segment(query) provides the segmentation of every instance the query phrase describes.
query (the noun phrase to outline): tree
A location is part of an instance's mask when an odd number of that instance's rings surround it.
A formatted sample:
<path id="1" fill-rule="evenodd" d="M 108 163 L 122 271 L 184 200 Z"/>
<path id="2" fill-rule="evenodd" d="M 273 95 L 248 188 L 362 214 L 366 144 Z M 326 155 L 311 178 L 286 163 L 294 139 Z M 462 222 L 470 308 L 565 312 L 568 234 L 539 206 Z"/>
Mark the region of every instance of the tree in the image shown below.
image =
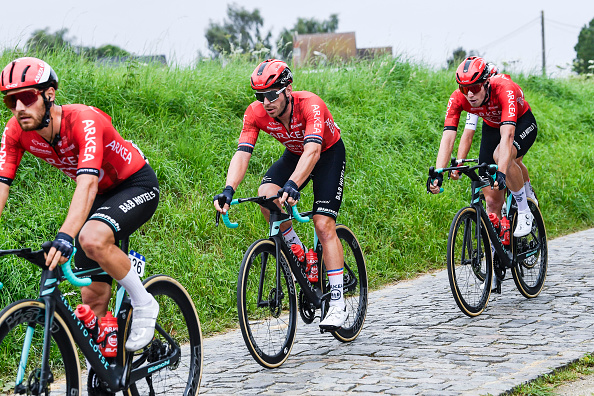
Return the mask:
<path id="1" fill-rule="evenodd" d="M 96 58 L 117 57 L 121 57 L 130 56 L 129 52 L 117 46 L 111 44 L 107 44 L 97 48 L 91 47 L 87 47 L 81 48 L 81 53 L 87 56 Z"/>
<path id="2" fill-rule="evenodd" d="M 227 14 L 228 20 L 224 20 L 222 24 L 210 22 L 205 34 L 208 44 L 209 49 L 216 57 L 222 53 L 228 53 L 239 52 L 248 53 L 265 49 L 270 49 L 270 42 L 271 34 L 270 30 L 264 37 L 261 33 L 261 28 L 264 22 L 257 8 L 252 13 L 242 7 L 233 4 L 227 6 Z"/>
<path id="3" fill-rule="evenodd" d="M 573 70 L 579 74 L 594 73 L 594 18 L 589 23 L 589 25 L 584 26 L 581 30 L 578 37 L 578 41 L 574 48 L 576 52 L 576 58 L 574 61 Z"/>
<path id="4" fill-rule="evenodd" d="M 26 42 L 25 47 L 25 51 L 28 53 L 43 52 L 48 52 L 67 49 L 72 49 L 72 45 L 66 37 L 68 30 L 67 28 L 60 29 L 53 34 L 49 32 L 49 27 L 42 30 L 40 29 L 34 31 L 31 36 Z"/>
<path id="5" fill-rule="evenodd" d="M 337 14 L 331 14 L 328 20 L 319 21 L 314 18 L 309 19 L 303 18 L 299 18 L 293 28 L 289 30 L 284 28 L 277 41 L 277 45 L 280 56 L 284 59 L 290 58 L 293 47 L 293 38 L 294 34 L 334 33 L 338 28 L 339 20 Z"/>
<path id="6" fill-rule="evenodd" d="M 51 34 L 48 28 L 35 30 L 25 44 L 25 53 L 31 54 L 48 52 L 66 50 L 74 51 L 80 55 L 97 58 L 120 56 L 128 56 L 131 54 L 120 47 L 110 44 L 104 45 L 98 48 L 92 47 L 77 46 L 73 44 L 74 38 L 67 38 L 68 28 L 63 28 Z"/>
<path id="7" fill-rule="evenodd" d="M 468 53 L 461 47 L 457 47 L 453 52 L 452 57 L 447 59 L 447 69 L 454 69 L 458 67 L 461 62 L 469 56 L 480 56 L 477 51 L 471 49 Z"/>

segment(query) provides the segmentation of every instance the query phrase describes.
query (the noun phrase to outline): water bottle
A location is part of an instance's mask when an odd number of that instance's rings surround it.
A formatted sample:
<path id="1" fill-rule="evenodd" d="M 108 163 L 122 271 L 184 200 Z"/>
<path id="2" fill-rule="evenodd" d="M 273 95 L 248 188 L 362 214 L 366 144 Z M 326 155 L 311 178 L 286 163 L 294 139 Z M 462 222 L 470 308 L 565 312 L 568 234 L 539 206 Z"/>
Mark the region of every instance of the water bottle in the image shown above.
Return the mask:
<path id="1" fill-rule="evenodd" d="M 109 310 L 104 318 L 101 319 L 99 329 L 99 336 L 96 342 L 100 344 L 100 350 L 104 357 L 117 357 L 117 334 L 118 328 L 117 319 L 113 317 L 112 313 Z"/>
<path id="2" fill-rule="evenodd" d="M 494 213 L 489 213 L 488 218 L 489 216 L 489 219 L 495 228 L 497 232 L 499 232 L 500 222 L 500 221 L 496 214 Z"/>
<path id="3" fill-rule="evenodd" d="M 503 245 L 509 245 L 510 243 L 510 225 L 509 221 L 506 217 L 502 217 L 501 221 L 500 222 L 500 237 L 502 241 Z"/>
<path id="4" fill-rule="evenodd" d="M 306 271 L 309 281 L 312 283 L 318 282 L 318 270 L 317 261 L 318 261 L 316 252 L 310 248 L 306 255 L 306 259 L 307 263 Z"/>
<path id="5" fill-rule="evenodd" d="M 91 309 L 89 305 L 85 304 L 79 304 L 76 309 L 75 312 L 76 317 L 80 320 L 91 335 L 94 341 L 97 339 L 98 332 L 97 321 L 97 317 Z"/>
<path id="6" fill-rule="evenodd" d="M 292 244 L 291 247 L 291 249 L 294 254 L 297 258 L 299 262 L 300 263 L 304 263 L 305 259 L 305 253 L 303 247 L 300 245 L 302 244 Z"/>

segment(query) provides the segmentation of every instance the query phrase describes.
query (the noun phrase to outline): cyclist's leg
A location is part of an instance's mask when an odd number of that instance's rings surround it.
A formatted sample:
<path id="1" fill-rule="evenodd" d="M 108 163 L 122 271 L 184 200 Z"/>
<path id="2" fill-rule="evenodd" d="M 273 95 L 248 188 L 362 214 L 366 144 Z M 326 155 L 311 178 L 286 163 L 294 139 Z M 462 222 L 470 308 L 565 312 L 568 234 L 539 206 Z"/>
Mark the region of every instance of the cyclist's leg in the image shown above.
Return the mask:
<path id="1" fill-rule="evenodd" d="M 320 324 L 321 328 L 332 329 L 340 327 L 348 317 L 343 296 L 343 283 L 344 259 L 342 245 L 336 233 L 336 218 L 341 205 L 344 188 L 345 152 L 343 141 L 339 140 L 331 147 L 322 153 L 312 173 L 314 196 L 313 217 L 316 233 L 323 249 L 324 262 L 329 280 L 331 292 L 330 306 L 328 314 Z"/>
<path id="2" fill-rule="evenodd" d="M 518 120 L 514 140 L 514 145 L 517 149 L 517 155 L 516 162 L 522 171 L 525 191 L 527 197 L 533 199 L 537 204 L 537 200 L 530 182 L 528 170 L 523 161 L 525 155 L 536 140 L 538 129 L 536 121 L 531 111 L 528 111 Z"/>
<path id="3" fill-rule="evenodd" d="M 134 313 L 131 331 L 127 344 L 127 349 L 131 350 L 140 348 L 150 341 L 151 328 L 158 311 L 158 305 L 152 296 L 147 292 L 135 271 L 132 269 L 127 255 L 117 246 L 116 242 L 131 234 L 143 224 L 151 218 L 158 204 L 159 195 L 158 182 L 156 176 L 150 166 L 146 165 L 108 194 L 103 203 L 90 217 L 83 227 L 79 235 L 80 246 L 85 252 L 89 259 L 98 263 L 106 272 L 117 280 L 126 290 L 130 296 Z M 145 327 L 150 331 L 145 331 Z"/>
<path id="4" fill-rule="evenodd" d="M 286 150 L 283 154 L 268 170 L 263 178 L 260 186 L 258 190 L 258 195 L 269 197 L 277 195 L 278 191 L 289 179 L 295 169 L 300 157 Z M 280 229 L 283 235 L 289 244 L 298 243 L 303 244 L 293 230 L 291 222 L 286 222 L 281 225 Z M 260 208 L 267 222 L 269 221 L 269 210 L 260 206 Z M 309 179 L 299 187 L 299 191 L 309 182 Z"/>
<path id="5" fill-rule="evenodd" d="M 490 126 L 483 122 L 482 132 L 479 156 L 479 163 L 495 164 L 494 153 L 496 148 L 499 143 L 500 137 L 499 129 Z M 486 206 L 488 213 L 496 213 L 498 217 L 501 217 L 501 211 L 504 201 L 504 195 L 503 191 L 487 187 L 482 190 L 485 197 Z M 488 177 L 485 173 L 481 171 L 481 175 Z"/>
<path id="6" fill-rule="evenodd" d="M 529 111 L 518 119 L 514 137 L 513 148 L 513 156 L 508 168 L 510 176 L 510 182 L 509 186 L 518 206 L 518 219 L 516 227 L 514 231 L 514 236 L 519 237 L 524 236 L 531 231 L 533 216 L 528 205 L 527 197 L 535 198 L 529 184 L 527 188 L 525 183 L 529 180 L 524 177 L 524 173 L 522 168 L 518 163 L 517 158 L 523 158 L 535 141 L 537 133 L 537 124 L 531 111 Z M 531 195 L 529 196 L 528 190 L 530 190 Z"/>

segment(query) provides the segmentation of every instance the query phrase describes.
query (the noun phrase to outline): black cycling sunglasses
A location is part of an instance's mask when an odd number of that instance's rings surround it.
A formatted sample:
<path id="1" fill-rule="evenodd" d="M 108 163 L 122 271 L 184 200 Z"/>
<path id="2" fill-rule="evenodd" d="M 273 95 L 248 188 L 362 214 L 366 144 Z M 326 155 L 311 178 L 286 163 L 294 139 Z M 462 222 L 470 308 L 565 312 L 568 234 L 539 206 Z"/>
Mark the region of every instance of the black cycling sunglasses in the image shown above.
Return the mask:
<path id="1" fill-rule="evenodd" d="M 41 91 L 35 90 L 26 90 L 15 94 L 11 94 L 4 96 L 3 100 L 7 108 L 11 110 L 16 109 L 17 101 L 21 101 L 21 102 L 26 108 L 32 105 L 38 100 L 38 96 L 41 95 Z"/>
<path id="2" fill-rule="evenodd" d="M 275 101 L 279 98 L 279 95 L 287 88 L 285 87 L 284 87 L 278 91 L 274 90 L 262 92 L 255 92 L 254 94 L 256 98 L 259 102 L 263 103 L 265 98 L 269 100 L 271 103 Z"/>

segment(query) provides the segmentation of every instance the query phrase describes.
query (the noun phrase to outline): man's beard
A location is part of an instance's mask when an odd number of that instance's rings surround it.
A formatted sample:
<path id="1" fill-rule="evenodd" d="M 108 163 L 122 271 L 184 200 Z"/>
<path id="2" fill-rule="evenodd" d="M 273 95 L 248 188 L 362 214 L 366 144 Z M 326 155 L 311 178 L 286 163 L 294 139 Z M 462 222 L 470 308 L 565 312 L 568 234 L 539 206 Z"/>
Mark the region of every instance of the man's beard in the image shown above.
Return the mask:
<path id="1" fill-rule="evenodd" d="M 34 131 L 42 129 L 42 125 L 43 115 L 42 115 L 38 118 L 34 117 L 36 116 L 31 116 L 32 121 L 33 119 L 33 124 L 28 123 L 28 125 L 23 125 L 19 119 L 17 117 L 17 121 L 23 131 Z"/>

